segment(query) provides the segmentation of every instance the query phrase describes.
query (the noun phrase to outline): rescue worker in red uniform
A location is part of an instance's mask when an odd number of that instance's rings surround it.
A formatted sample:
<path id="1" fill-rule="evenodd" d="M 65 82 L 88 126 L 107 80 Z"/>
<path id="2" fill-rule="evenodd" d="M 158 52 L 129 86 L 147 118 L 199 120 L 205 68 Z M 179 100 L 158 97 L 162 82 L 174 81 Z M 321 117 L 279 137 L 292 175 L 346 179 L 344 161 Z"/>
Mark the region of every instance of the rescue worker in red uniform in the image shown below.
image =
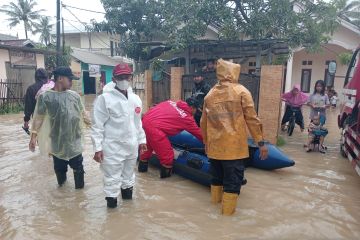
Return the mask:
<path id="1" fill-rule="evenodd" d="M 186 102 L 180 101 L 175 102 L 170 100 L 161 103 L 150 109 L 143 117 L 142 121 L 144 130 L 146 134 L 147 144 L 147 151 L 141 154 L 138 169 L 139 172 L 147 172 L 148 168 L 148 161 L 152 155 L 152 152 L 155 151 L 155 153 L 158 157 L 161 165 L 160 172 L 160 178 L 166 178 L 171 176 L 174 157 L 174 152 L 170 142 L 167 136 L 173 136 L 178 134 L 182 131 L 186 130 L 197 138 L 202 142 L 202 137 L 200 128 L 197 125 L 193 116 L 198 108 L 198 104 L 196 100 L 190 97 Z"/>

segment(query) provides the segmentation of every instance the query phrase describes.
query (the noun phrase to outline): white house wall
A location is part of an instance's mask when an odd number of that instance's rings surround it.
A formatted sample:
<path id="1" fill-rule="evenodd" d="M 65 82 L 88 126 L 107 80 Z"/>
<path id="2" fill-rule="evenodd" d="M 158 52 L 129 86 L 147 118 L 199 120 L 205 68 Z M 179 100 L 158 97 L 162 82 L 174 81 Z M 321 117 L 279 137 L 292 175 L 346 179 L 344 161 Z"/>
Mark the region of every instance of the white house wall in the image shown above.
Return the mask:
<path id="1" fill-rule="evenodd" d="M 334 33 L 332 36 L 330 41 L 329 42 L 343 47 L 349 50 L 355 50 L 360 44 L 360 34 L 357 33 L 346 28 L 342 26 L 340 26 Z"/>
<path id="2" fill-rule="evenodd" d="M 75 33 L 71 34 L 66 34 L 65 37 L 65 44 L 68 46 L 79 48 L 81 48 L 80 33 Z"/>
<path id="3" fill-rule="evenodd" d="M 316 81 L 320 79 L 324 80 L 325 69 L 327 69 L 326 62 L 327 61 L 333 60 L 337 61 L 337 69 L 336 76 L 334 80 L 334 87 L 336 91 L 340 91 L 343 85 L 345 75 L 347 70 L 347 66 L 340 64 L 337 58 L 337 54 L 345 52 L 350 52 L 343 48 L 342 47 L 330 44 L 326 44 L 322 52 L 318 53 L 307 53 L 304 49 L 298 52 L 295 52 L 293 58 L 293 68 L 291 81 L 292 85 L 297 84 L 301 84 L 301 79 L 302 69 L 312 69 L 311 78 L 310 90 L 311 92 Z M 302 61 L 312 61 L 312 65 L 302 65 Z"/>
<path id="4" fill-rule="evenodd" d="M 43 54 L 36 54 L 37 69 L 38 68 L 45 68 L 45 58 Z"/>
<path id="5" fill-rule="evenodd" d="M 98 33 L 91 32 L 91 47 L 95 49 L 98 48 L 110 48 L 110 41 L 112 41 L 117 44 L 120 42 L 120 36 L 118 35 L 113 35 L 102 32 Z M 80 48 L 89 48 L 89 38 L 87 33 L 81 33 L 80 46 Z"/>
<path id="6" fill-rule="evenodd" d="M 7 49 L 0 49 L 0 79 L 6 79 L 7 77 L 6 73 L 6 69 L 5 62 L 6 62 L 10 61 L 9 57 L 9 53 Z"/>

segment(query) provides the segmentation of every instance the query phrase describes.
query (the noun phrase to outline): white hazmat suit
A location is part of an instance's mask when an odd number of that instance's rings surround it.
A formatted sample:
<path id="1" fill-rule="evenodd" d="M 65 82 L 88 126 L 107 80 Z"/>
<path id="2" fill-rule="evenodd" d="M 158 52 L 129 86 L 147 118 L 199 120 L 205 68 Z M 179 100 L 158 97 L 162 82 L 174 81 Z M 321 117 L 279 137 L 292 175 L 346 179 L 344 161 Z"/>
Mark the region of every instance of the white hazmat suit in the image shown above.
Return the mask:
<path id="1" fill-rule="evenodd" d="M 120 188 L 126 189 L 134 186 L 135 178 L 134 169 L 138 155 L 138 149 L 140 144 L 146 144 L 146 139 L 141 120 L 142 104 L 141 100 L 137 95 L 133 93 L 131 87 L 127 92 L 127 97 L 115 88 L 111 87 L 101 95 L 97 99 L 94 107 L 92 132 L 91 136 L 95 152 L 103 151 L 104 159 L 101 165 L 101 169 L 104 175 L 104 189 L 106 196 L 116 198 L 120 193 Z"/>

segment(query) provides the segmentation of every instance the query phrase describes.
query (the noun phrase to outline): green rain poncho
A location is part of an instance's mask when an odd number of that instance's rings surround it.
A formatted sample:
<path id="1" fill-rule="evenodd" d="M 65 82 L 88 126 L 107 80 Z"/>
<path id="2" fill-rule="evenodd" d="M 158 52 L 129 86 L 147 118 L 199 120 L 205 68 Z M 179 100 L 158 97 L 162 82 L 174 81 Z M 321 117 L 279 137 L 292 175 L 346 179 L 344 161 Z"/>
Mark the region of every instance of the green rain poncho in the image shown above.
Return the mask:
<path id="1" fill-rule="evenodd" d="M 61 92 L 49 90 L 39 96 L 35 109 L 32 129 L 32 133 L 38 133 L 38 142 L 41 154 L 46 155 L 50 154 L 64 160 L 68 160 L 81 154 L 83 150 L 82 144 L 84 123 L 90 124 L 86 115 L 80 96 L 75 91 L 68 90 Z"/>

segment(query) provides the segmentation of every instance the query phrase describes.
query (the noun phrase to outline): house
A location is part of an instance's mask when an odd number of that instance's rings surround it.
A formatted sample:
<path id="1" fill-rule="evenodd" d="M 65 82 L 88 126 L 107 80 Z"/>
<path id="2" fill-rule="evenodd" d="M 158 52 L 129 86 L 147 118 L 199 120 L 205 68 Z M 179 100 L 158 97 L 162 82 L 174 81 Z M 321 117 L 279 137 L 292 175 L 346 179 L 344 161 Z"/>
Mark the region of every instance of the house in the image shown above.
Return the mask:
<path id="1" fill-rule="evenodd" d="M 112 80 L 112 71 L 114 66 L 120 63 L 124 62 L 129 63 L 127 60 L 119 57 L 117 58 L 113 58 L 100 53 L 93 52 L 85 49 L 76 48 L 72 48 L 71 58 L 71 68 L 75 75 L 81 78 L 78 80 L 73 80 L 73 85 L 72 89 L 82 95 L 92 94 L 96 94 L 101 90 L 103 85 L 104 85 Z"/>
<path id="2" fill-rule="evenodd" d="M 286 74 L 285 72 L 286 79 L 284 91 L 289 91 L 294 84 L 300 84 L 302 91 L 309 93 L 313 91 L 314 85 L 317 80 L 325 80 L 327 87 L 333 87 L 337 92 L 341 91 L 348 66 L 346 65 L 342 65 L 339 60 L 339 55 L 343 53 L 351 53 L 360 45 L 360 29 L 354 25 L 346 21 L 339 19 L 340 25 L 330 37 L 331 38 L 329 42 L 321 46 L 321 52 L 309 53 L 303 48 L 299 48 L 294 50 L 286 65 Z M 328 65 L 331 61 L 335 61 L 337 64 L 337 70 L 334 79 L 328 74 Z"/>
<path id="3" fill-rule="evenodd" d="M 5 34 L 1 34 L 0 32 L 0 41 L 9 40 L 17 40 L 18 38 L 18 37 L 10 35 Z"/>
<path id="4" fill-rule="evenodd" d="M 96 53 L 101 53 L 110 56 L 120 56 L 119 46 L 120 47 L 120 34 L 113 34 L 105 32 L 96 32 L 66 31 L 61 37 L 61 42 L 63 42 L 63 35 L 64 37 L 65 45 L 68 46 L 80 49 L 86 49 Z M 53 35 L 54 37 L 57 35 Z"/>
<path id="5" fill-rule="evenodd" d="M 50 53 L 44 50 L 36 49 L 34 43 L 29 40 L 23 39 L 18 39 L 14 37 L 1 34 L 0 37 L 0 78 L 4 82 L 14 82 L 21 83 L 22 90 L 19 92 L 23 93 L 18 97 L 21 97 L 25 94 L 27 87 L 34 83 L 35 79 L 34 78 L 36 68 L 44 68 L 45 64 L 44 59 L 45 59 L 44 55 Z"/>

